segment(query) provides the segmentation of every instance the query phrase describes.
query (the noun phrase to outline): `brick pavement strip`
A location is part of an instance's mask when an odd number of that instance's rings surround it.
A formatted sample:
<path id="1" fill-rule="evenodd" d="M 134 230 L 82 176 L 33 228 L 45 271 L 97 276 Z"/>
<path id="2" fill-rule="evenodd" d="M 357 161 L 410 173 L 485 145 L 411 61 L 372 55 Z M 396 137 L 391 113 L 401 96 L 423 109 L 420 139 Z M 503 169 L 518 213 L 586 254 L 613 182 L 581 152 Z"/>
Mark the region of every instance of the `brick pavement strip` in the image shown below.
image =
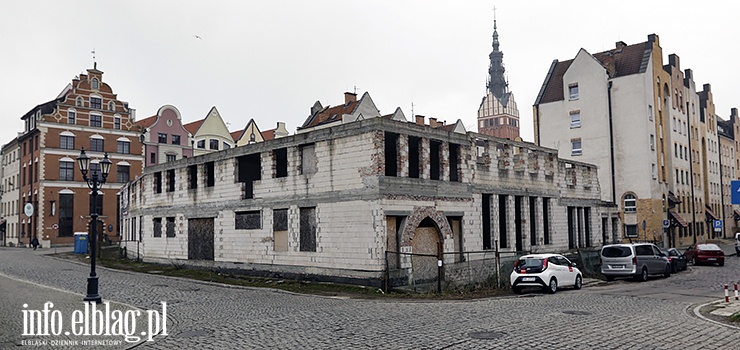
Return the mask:
<path id="1" fill-rule="evenodd" d="M 714 349 L 735 348 L 740 342 L 740 331 L 701 320 L 685 311 L 686 305 L 676 301 L 626 297 L 565 290 L 554 295 L 531 294 L 527 296 L 466 301 L 416 301 L 340 299 L 300 295 L 270 290 L 220 285 L 100 268 L 100 292 L 104 299 L 119 301 L 145 309 L 158 309 L 160 301 L 168 302 L 168 335 L 140 344 L 143 349 L 362 349 L 380 348 L 399 349 L 462 349 L 525 348 L 592 349 L 597 344 L 604 348 L 623 349 L 650 349 L 691 348 L 699 344 Z M 67 291 L 84 291 L 88 267 L 48 257 L 25 250 L 0 248 L 0 272 Z M 1 316 L 4 324 L 14 321 Z M 34 289 L 30 294 L 41 293 Z"/>

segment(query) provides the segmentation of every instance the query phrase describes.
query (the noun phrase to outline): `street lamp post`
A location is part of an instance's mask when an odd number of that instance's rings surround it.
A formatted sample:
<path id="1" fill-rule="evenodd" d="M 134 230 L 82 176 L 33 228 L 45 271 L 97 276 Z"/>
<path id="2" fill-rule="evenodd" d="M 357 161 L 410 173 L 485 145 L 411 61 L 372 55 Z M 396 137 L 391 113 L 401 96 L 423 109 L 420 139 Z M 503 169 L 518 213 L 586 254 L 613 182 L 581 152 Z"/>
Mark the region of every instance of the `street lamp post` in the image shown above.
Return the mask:
<path id="1" fill-rule="evenodd" d="M 97 228 L 97 219 L 99 214 L 97 212 L 97 201 L 98 191 L 106 181 L 112 162 L 109 160 L 107 152 L 99 163 L 100 169 L 94 169 L 90 173 L 90 177 L 87 176 L 90 169 L 90 159 L 86 154 L 82 147 L 80 155 L 77 159 L 84 180 L 92 191 L 92 201 L 90 217 L 91 217 L 91 236 L 90 240 L 91 244 L 91 270 L 87 286 L 87 294 L 83 300 L 87 302 L 93 301 L 100 304 L 102 300 L 98 292 L 98 278 L 96 274 L 96 260 Z"/>

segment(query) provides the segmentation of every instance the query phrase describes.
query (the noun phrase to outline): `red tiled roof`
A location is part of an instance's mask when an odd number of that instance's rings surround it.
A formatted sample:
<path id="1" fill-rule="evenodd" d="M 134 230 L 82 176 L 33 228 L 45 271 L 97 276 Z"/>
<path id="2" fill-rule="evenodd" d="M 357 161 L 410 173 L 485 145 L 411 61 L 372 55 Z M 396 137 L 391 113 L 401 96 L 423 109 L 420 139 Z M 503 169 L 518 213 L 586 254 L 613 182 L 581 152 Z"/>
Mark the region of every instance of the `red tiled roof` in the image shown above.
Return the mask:
<path id="1" fill-rule="evenodd" d="M 194 136 L 196 132 L 202 124 L 204 122 L 205 118 L 200 120 L 199 120 L 183 125 L 184 128 Z"/>
<path id="2" fill-rule="evenodd" d="M 591 55 L 595 58 L 602 64 L 611 78 L 635 74 L 645 71 L 644 63 L 652 47 L 652 43 L 648 41 L 601 52 Z M 563 76 L 573 62 L 573 59 L 561 62 L 555 62 L 547 79 L 543 86 L 540 98 L 537 103 L 540 104 L 564 100 L 565 96 L 563 89 Z"/>
<path id="3" fill-rule="evenodd" d="M 261 132 L 262 136 L 265 141 L 268 140 L 273 140 L 274 138 L 275 133 L 276 129 L 269 129 L 271 130 L 266 130 Z"/>
<path id="4" fill-rule="evenodd" d="M 142 128 L 146 128 L 152 125 L 156 120 L 156 116 L 157 115 L 142 119 L 134 123 Z"/>
<path id="5" fill-rule="evenodd" d="M 321 111 L 316 115 L 309 116 L 307 120 L 304 123 L 301 128 L 306 128 L 341 121 L 342 115 L 347 114 L 351 114 L 354 110 L 359 104 L 359 101 L 351 101 L 351 102 L 341 105 L 327 108 Z"/>
<path id="6" fill-rule="evenodd" d="M 236 131 L 230 132 L 230 134 L 232 138 L 235 142 L 239 140 L 241 137 L 244 131 L 245 130 L 240 130 Z"/>

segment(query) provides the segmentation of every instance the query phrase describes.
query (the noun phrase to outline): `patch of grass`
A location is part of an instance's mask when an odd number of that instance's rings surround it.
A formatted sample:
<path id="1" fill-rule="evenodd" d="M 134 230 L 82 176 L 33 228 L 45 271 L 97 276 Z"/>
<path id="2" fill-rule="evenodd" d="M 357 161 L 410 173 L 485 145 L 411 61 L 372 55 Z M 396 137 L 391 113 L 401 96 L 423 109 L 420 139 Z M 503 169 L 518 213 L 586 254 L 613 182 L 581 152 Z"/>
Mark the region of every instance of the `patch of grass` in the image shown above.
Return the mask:
<path id="1" fill-rule="evenodd" d="M 396 291 L 384 293 L 380 288 L 322 282 L 315 282 L 276 278 L 250 276 L 234 273 L 194 268 L 190 268 L 174 261 L 166 265 L 141 262 L 125 259 L 100 258 L 97 263 L 104 267 L 121 270 L 185 278 L 196 280 L 221 283 L 240 286 L 278 289 L 298 293 L 329 296 L 370 299 L 381 298 L 411 299 L 450 300 L 461 300 L 482 298 L 512 294 L 509 289 L 482 288 L 471 290 L 448 291 L 438 294 L 434 291 L 423 293 Z M 85 255 L 59 254 L 60 257 L 89 263 L 89 259 Z"/>

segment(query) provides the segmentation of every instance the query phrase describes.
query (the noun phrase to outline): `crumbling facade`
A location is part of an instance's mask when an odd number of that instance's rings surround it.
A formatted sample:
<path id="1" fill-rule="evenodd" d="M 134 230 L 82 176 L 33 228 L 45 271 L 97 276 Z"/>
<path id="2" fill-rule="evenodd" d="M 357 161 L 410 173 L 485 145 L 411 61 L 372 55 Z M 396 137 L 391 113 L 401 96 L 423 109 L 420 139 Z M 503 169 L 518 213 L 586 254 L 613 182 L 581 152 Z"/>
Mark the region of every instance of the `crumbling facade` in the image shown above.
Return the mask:
<path id="1" fill-rule="evenodd" d="M 122 245 L 130 256 L 154 262 L 177 261 L 199 266 L 246 270 L 256 273 L 274 273 L 379 286 L 386 267 L 386 252 L 438 254 L 440 247 L 443 252 L 490 251 L 557 251 L 598 245 L 621 237 L 615 209 L 601 203 L 596 166 L 557 159 L 557 151 L 525 143 L 386 118 L 374 117 L 297 134 L 151 167 L 122 191 L 124 235 Z M 445 264 L 455 264 L 455 255 L 445 255 Z M 401 267 L 412 263 L 409 259 L 399 259 Z"/>

